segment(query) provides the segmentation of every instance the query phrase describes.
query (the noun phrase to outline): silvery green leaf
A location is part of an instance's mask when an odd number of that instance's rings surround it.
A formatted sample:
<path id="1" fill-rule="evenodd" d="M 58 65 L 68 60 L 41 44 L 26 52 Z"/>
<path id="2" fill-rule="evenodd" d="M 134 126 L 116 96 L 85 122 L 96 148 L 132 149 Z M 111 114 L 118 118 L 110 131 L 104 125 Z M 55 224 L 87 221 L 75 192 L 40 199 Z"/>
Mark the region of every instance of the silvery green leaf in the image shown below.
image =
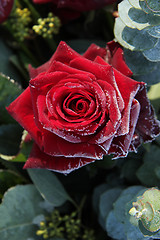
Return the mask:
<path id="1" fill-rule="evenodd" d="M 146 82 L 148 85 L 152 85 L 160 82 L 160 63 L 157 63 L 156 66 L 156 68 L 152 71 L 149 73 L 147 73 L 143 75 L 135 75 L 134 78 L 135 80 L 140 81 Z"/>
<path id="2" fill-rule="evenodd" d="M 60 206 L 63 204 L 68 200 L 72 202 L 72 200 L 55 174 L 48 170 L 44 169 L 28 169 L 28 172 L 30 176 L 36 187 L 40 193 L 43 197 L 45 199 L 51 204 L 54 206 Z"/>
<path id="3" fill-rule="evenodd" d="M 139 4 L 142 9 L 147 13 L 150 13 L 154 15 L 160 15 L 160 13 L 152 10 L 149 6 L 150 5 L 146 4 L 146 0 L 139 0 Z M 158 2 L 154 0 L 156 4 Z"/>
<path id="4" fill-rule="evenodd" d="M 146 15 L 148 15 L 142 11 L 143 10 L 133 8 L 131 4 L 130 4 L 128 0 L 123 0 L 118 6 L 118 8 L 119 16 L 126 26 L 132 28 L 136 28 L 140 30 L 145 28 L 149 26 L 148 19 Z M 138 13 L 138 17 L 137 19 L 137 15 Z M 140 20 L 141 18 L 141 22 Z"/>
<path id="5" fill-rule="evenodd" d="M 141 30 L 128 28 L 129 27 L 125 27 L 123 30 L 122 35 L 123 40 L 133 47 L 133 50 L 140 51 L 142 51 L 150 49 L 154 47 L 158 41 L 158 39 L 153 37 L 150 35 L 149 34 L 146 29 Z"/>
<path id="6" fill-rule="evenodd" d="M 140 51 L 131 51 L 127 49 L 124 49 L 124 55 L 126 63 L 133 73 L 133 75 L 140 75 L 147 74 L 154 70 L 156 68 L 157 64 L 158 63 L 148 61 Z"/>
<path id="7" fill-rule="evenodd" d="M 130 18 L 135 24 L 136 28 L 140 30 L 146 28 L 146 27 L 150 27 L 159 25 L 160 21 L 160 16 L 153 16 L 153 14 L 148 14 L 141 10 L 140 9 L 130 8 L 129 12 L 128 10 L 128 15 Z"/>
<path id="8" fill-rule="evenodd" d="M 149 29 L 148 28 L 148 33 L 152 36 L 158 38 L 160 38 L 160 25 L 156 26 L 155 26 Z"/>
<path id="9" fill-rule="evenodd" d="M 130 28 L 125 25 L 120 18 L 117 18 L 115 21 L 114 31 L 115 37 L 120 44 L 124 47 L 130 49 L 131 51 L 135 50 L 138 51 L 142 51 L 147 50 L 153 48 L 158 41 L 158 39 L 151 36 L 145 29 L 141 30 L 135 29 Z"/>
<path id="10" fill-rule="evenodd" d="M 139 2 L 139 0 L 129 0 L 130 3 L 133 7 L 137 9 L 141 9 Z"/>
<path id="11" fill-rule="evenodd" d="M 127 240 L 127 238 L 125 234 L 124 228 L 124 224 L 120 223 L 115 216 L 113 209 L 108 215 L 107 219 L 106 220 L 106 230 L 109 236 L 114 239 L 119 240 Z"/>
<path id="12" fill-rule="evenodd" d="M 160 61 L 160 39 L 159 39 L 155 46 L 151 49 L 144 51 L 143 50 L 143 54 L 149 61 L 156 62 Z"/>
<path id="13" fill-rule="evenodd" d="M 112 209 L 113 208 L 113 204 L 116 200 L 120 194 L 122 190 L 121 188 L 113 188 L 111 189 L 110 189 L 106 191 L 100 196 L 99 209 L 101 220 L 103 220 L 103 225 L 104 227 L 106 217 L 107 217 L 109 213 Z M 107 201 L 107 205 L 106 203 Z"/>
<path id="14" fill-rule="evenodd" d="M 160 12 L 160 1 L 158 0 L 154 1 L 156 0 L 146 0 L 146 3 L 149 9 L 154 12 Z"/>
<path id="15" fill-rule="evenodd" d="M 32 222 L 34 217 L 40 214 L 43 214 L 43 210 L 39 207 L 39 204 L 42 200 L 42 198 L 35 187 L 32 185 L 17 185 L 17 186 L 9 189 L 5 194 L 2 202 L 0 206 L 0 239 L 5 240 L 18 240 L 16 239 L 26 240 L 30 238 L 33 238 L 37 235 L 35 234 L 37 229 L 33 222 Z"/>
<path id="16" fill-rule="evenodd" d="M 124 47 L 133 51 L 135 48 L 135 47 L 130 44 L 129 44 L 125 41 L 124 40 L 122 36 L 123 30 L 124 30 L 126 26 L 119 17 L 115 19 L 114 32 L 115 37 L 118 42 Z"/>

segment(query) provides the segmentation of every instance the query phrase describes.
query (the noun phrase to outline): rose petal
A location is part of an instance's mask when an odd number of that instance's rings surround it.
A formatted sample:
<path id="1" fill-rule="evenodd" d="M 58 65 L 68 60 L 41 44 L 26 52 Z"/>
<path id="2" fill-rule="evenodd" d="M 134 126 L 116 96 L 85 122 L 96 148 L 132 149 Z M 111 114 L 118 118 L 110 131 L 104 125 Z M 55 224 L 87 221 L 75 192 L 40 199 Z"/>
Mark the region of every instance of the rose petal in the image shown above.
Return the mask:
<path id="1" fill-rule="evenodd" d="M 92 61 L 94 61 L 97 56 L 99 56 L 103 58 L 104 59 L 105 59 L 107 52 L 108 51 L 104 48 L 100 47 L 95 44 L 91 44 L 87 50 L 83 55 L 83 57 L 84 57 Z"/>
<path id="2" fill-rule="evenodd" d="M 48 154 L 53 156 L 78 157 L 82 157 L 96 159 L 102 159 L 104 154 L 104 152 L 101 147 L 95 144 L 91 144 L 87 142 L 81 143 L 71 143 L 63 139 L 52 133 L 48 132 L 45 132 L 43 136 L 43 140 L 44 152 Z M 65 132 L 64 135 L 65 137 Z"/>
<path id="3" fill-rule="evenodd" d="M 130 145 L 134 134 L 135 130 L 139 115 L 140 111 L 140 105 L 138 101 L 134 99 L 133 98 L 130 114 L 130 122 L 129 131 L 126 135 L 115 137 L 112 142 L 111 146 L 108 152 L 110 154 L 114 154 L 114 159 L 121 157 L 123 157 L 127 156 Z"/>
<path id="4" fill-rule="evenodd" d="M 136 130 L 141 139 L 143 139 L 144 142 L 152 141 L 155 137 L 159 135 L 160 131 L 160 121 L 157 120 L 155 116 L 155 113 L 147 97 L 146 89 L 144 85 L 143 84 L 135 97 L 139 102 L 141 106 L 141 109 L 138 121 L 136 128 Z"/>
<path id="5" fill-rule="evenodd" d="M 119 45 L 120 44 L 114 41 L 111 41 L 107 43 L 107 49 L 108 47 L 110 54 L 111 52 L 111 56 L 109 57 L 107 62 L 112 65 L 112 66 L 123 74 L 129 77 L 130 77 L 134 74 L 132 72 L 127 65 L 124 58 L 124 53 L 122 47 Z"/>
<path id="6" fill-rule="evenodd" d="M 31 95 L 29 87 L 22 93 L 22 94 L 7 107 L 7 110 L 12 117 L 25 129 L 29 132 L 32 138 L 36 141 L 39 146 L 42 146 L 41 137 L 42 139 L 42 133 L 37 127 L 34 121 L 34 116 L 31 98 Z"/>
<path id="7" fill-rule="evenodd" d="M 58 157 L 50 156 L 41 151 L 37 145 L 35 144 L 34 144 L 30 155 L 27 161 L 24 166 L 24 169 L 29 168 L 40 168 L 52 170 L 62 173 L 67 174 L 71 172 L 76 169 L 78 169 L 83 166 L 90 163 L 95 161 L 94 159 L 84 158 L 67 158 L 62 156 Z"/>
<path id="8" fill-rule="evenodd" d="M 112 66 L 111 66 L 107 63 L 100 57 L 97 57 L 94 62 L 91 61 L 87 59 L 80 57 L 82 58 L 76 58 L 75 60 L 71 61 L 70 66 L 78 69 L 84 71 L 89 72 L 96 76 L 97 78 L 97 80 L 102 80 L 106 81 L 116 90 L 118 102 L 119 107 L 120 111 L 122 111 L 124 107 L 124 104 L 123 99 L 117 85 L 114 74 Z M 102 64 L 101 65 L 101 60 L 104 63 Z M 98 62 L 99 60 L 99 64 Z"/>

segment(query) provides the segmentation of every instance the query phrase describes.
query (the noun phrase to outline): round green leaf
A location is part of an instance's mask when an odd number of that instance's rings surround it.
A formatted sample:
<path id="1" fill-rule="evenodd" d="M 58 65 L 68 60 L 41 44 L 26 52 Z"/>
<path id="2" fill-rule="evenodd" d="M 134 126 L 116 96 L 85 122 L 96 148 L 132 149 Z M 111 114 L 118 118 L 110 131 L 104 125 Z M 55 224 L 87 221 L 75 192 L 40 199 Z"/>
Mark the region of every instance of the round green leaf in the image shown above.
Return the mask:
<path id="1" fill-rule="evenodd" d="M 144 51 L 143 50 L 143 54 L 149 61 L 156 62 L 160 61 L 160 39 L 159 39 L 155 46 L 151 49 Z"/>
<path id="2" fill-rule="evenodd" d="M 4 196 L 2 204 L 0 206 L 0 239 L 7 240 L 15 240 L 19 239 L 23 240 L 27 240 L 30 238 L 35 237 L 36 230 L 36 226 L 32 223 L 32 221 L 35 216 L 43 213 L 43 211 L 39 206 L 39 205 L 42 200 L 41 196 L 33 185 L 22 185 L 24 186 L 17 185 L 17 186 L 12 188 L 8 190 Z"/>
<path id="3" fill-rule="evenodd" d="M 127 238 L 125 234 L 124 228 L 124 224 L 120 223 L 115 216 L 113 209 L 109 214 L 106 220 L 106 230 L 109 236 L 114 239 L 119 240 L 127 240 Z"/>

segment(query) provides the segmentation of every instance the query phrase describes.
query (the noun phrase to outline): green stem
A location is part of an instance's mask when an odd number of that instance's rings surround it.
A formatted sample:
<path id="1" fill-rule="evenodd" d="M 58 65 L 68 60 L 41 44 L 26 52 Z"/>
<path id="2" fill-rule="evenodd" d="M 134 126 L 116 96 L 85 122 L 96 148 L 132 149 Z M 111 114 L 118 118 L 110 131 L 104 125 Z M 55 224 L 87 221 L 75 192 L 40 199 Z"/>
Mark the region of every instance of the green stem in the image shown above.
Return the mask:
<path id="1" fill-rule="evenodd" d="M 78 218 L 81 219 L 82 209 L 86 200 L 86 194 L 82 199 L 80 203 L 80 206 L 79 204 L 77 211 L 78 209 Z"/>

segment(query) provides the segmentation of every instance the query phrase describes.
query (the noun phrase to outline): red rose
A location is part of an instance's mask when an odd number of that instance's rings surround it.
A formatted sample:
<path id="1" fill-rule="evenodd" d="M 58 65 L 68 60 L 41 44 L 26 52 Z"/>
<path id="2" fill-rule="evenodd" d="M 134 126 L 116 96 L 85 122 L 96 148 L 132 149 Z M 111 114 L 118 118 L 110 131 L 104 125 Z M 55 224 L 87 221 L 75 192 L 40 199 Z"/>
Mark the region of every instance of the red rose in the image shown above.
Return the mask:
<path id="1" fill-rule="evenodd" d="M 75 169 L 92 162 L 98 159 L 102 159 L 104 154 L 113 154 L 114 158 L 125 157 L 129 151 L 135 151 L 142 141 L 146 142 L 151 140 L 160 133 L 160 123 L 155 118 L 153 110 L 146 96 L 145 83 L 135 81 L 114 68 L 106 62 L 108 50 L 92 45 L 83 56 L 80 55 L 69 47 L 66 43 L 61 42 L 56 51 L 50 60 L 37 69 L 30 68 L 31 79 L 28 88 L 7 108 L 9 113 L 27 130 L 35 142 L 31 154 L 24 167 L 25 168 L 45 168 L 54 170 L 59 172 L 68 173 Z M 122 56 L 120 53 L 120 58 L 122 62 Z"/>
<path id="2" fill-rule="evenodd" d="M 4 22 L 8 17 L 11 11 L 13 6 L 13 2 L 15 1 L 11 0 L 6 0 L 8 1 L 4 0 L 0 0 L 0 23 Z"/>
<path id="3" fill-rule="evenodd" d="M 71 19 L 73 19 L 79 17 L 81 12 L 92 10 L 104 7 L 105 6 L 117 2 L 117 0 L 86 0 L 64 0 L 33 0 L 34 3 L 42 4 L 43 3 L 49 3 L 49 1 L 52 5 L 52 8 L 55 13 L 55 14 L 59 15 L 62 20 Z"/>

